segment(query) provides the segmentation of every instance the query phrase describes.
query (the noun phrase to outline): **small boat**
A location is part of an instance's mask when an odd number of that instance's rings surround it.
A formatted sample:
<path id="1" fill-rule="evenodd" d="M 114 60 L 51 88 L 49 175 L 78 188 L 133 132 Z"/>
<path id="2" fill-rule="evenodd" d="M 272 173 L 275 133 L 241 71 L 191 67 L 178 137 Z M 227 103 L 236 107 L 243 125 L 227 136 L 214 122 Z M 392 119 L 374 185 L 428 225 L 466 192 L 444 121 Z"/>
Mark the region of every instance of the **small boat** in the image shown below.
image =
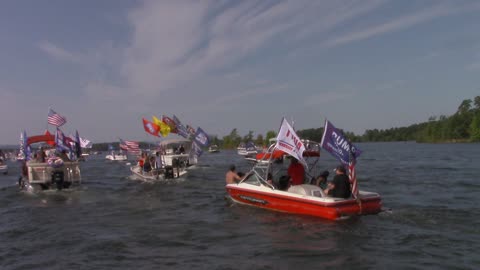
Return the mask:
<path id="1" fill-rule="evenodd" d="M 208 152 L 211 153 L 218 153 L 219 151 L 219 149 L 217 145 L 212 145 L 208 148 Z"/>
<path id="2" fill-rule="evenodd" d="M 152 151 L 154 155 L 158 152 L 161 157 L 163 165 L 161 169 L 144 172 L 143 168 L 138 164 L 130 167 L 130 170 L 135 178 L 144 181 L 158 181 L 178 178 L 187 174 L 187 169 L 197 163 L 197 160 L 195 156 L 189 154 L 191 149 L 192 142 L 190 140 L 182 139 L 168 139 L 160 142 L 159 147 L 156 151 Z"/>
<path id="3" fill-rule="evenodd" d="M 116 161 L 123 161 L 127 160 L 127 155 L 122 153 L 123 152 L 115 153 L 113 150 L 110 154 L 105 157 L 107 160 Z"/>
<path id="4" fill-rule="evenodd" d="M 357 198 L 336 198 L 327 196 L 319 186 L 307 184 L 296 185 L 288 188 L 286 173 L 283 163 L 278 163 L 274 162 L 274 155 L 278 155 L 273 144 L 264 156 L 267 162 L 256 162 L 253 167 L 239 183 L 231 184 L 226 184 L 226 190 L 230 199 L 234 202 L 266 209 L 294 214 L 314 216 L 332 220 L 337 220 L 346 218 L 350 216 L 357 215 L 375 214 L 380 212 L 382 205 L 380 195 L 373 192 L 363 191 L 359 191 Z M 302 152 L 304 157 L 309 163 L 308 169 L 312 170 L 318 161 L 320 147 L 318 146 L 318 150 L 314 150 L 311 146 L 309 151 Z M 311 170 L 306 173 L 306 179 L 315 175 Z M 272 184 L 267 180 L 268 174 L 271 174 Z M 314 142 L 308 142 L 313 146 Z"/>
<path id="5" fill-rule="evenodd" d="M 237 147 L 237 153 L 242 156 L 247 157 L 253 157 L 254 155 L 258 153 L 257 149 L 254 143 L 250 141 L 246 144 L 242 143 Z"/>

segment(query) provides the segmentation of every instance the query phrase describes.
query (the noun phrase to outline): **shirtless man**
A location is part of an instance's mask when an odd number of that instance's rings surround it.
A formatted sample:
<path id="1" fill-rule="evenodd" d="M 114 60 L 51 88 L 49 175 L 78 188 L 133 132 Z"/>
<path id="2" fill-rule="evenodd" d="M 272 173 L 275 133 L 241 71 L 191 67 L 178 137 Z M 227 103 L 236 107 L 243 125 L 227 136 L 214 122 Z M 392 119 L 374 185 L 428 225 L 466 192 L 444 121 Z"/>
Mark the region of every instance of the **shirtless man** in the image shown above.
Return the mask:
<path id="1" fill-rule="evenodd" d="M 231 165 L 228 172 L 226 174 L 226 184 L 234 184 L 238 182 L 241 178 L 235 171 L 235 165 Z"/>

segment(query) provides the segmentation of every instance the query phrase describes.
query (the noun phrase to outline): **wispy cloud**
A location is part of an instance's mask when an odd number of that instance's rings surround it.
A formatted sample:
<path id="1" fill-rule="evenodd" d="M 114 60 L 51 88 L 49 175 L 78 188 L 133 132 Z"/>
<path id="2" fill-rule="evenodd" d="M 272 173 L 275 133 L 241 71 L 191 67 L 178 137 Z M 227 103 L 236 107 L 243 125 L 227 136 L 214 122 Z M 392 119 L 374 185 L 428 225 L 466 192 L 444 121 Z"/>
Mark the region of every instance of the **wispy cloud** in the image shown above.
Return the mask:
<path id="1" fill-rule="evenodd" d="M 39 48 L 46 53 L 52 57 L 59 60 L 64 61 L 81 64 L 83 63 L 82 57 L 80 56 L 81 55 L 75 54 L 57 46 L 54 44 L 48 41 L 41 41 L 38 45 Z"/>
<path id="2" fill-rule="evenodd" d="M 455 6 L 448 3 L 439 3 L 439 4 L 425 8 L 422 10 L 409 13 L 387 21 L 380 24 L 368 27 L 342 35 L 330 38 L 321 45 L 325 47 L 333 47 L 373 37 L 379 35 L 388 33 L 408 28 L 418 24 L 433 20 L 440 17 L 463 12 L 479 10 L 480 6 L 478 3 L 469 4 L 467 5 Z"/>

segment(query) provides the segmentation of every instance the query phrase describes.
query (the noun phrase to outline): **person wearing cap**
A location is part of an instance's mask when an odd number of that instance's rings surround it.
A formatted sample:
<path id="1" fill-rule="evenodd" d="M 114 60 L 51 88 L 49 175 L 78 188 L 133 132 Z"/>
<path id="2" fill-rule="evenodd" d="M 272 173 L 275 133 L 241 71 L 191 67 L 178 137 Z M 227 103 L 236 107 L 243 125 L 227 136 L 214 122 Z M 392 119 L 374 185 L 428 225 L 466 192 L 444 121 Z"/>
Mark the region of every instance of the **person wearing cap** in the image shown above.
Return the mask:
<path id="1" fill-rule="evenodd" d="M 337 166 L 335 170 L 336 174 L 331 182 L 328 183 L 328 187 L 324 190 L 325 194 L 326 194 L 332 197 L 343 198 L 348 198 L 351 196 L 350 183 L 348 176 L 346 174 L 346 170 L 344 166 L 340 165 L 338 166 Z"/>
<path id="2" fill-rule="evenodd" d="M 315 180 L 313 184 L 320 187 L 322 190 L 327 188 L 327 179 L 329 175 L 329 172 L 327 171 L 323 171 Z"/>
<path id="3" fill-rule="evenodd" d="M 290 181 L 291 185 L 300 185 L 304 183 L 305 170 L 302 164 L 300 164 L 296 158 L 291 157 L 291 162 L 287 172 L 290 178 Z"/>
<path id="4" fill-rule="evenodd" d="M 226 184 L 234 184 L 241 180 L 241 177 L 237 174 L 235 165 L 231 165 L 228 172 L 226 174 Z"/>

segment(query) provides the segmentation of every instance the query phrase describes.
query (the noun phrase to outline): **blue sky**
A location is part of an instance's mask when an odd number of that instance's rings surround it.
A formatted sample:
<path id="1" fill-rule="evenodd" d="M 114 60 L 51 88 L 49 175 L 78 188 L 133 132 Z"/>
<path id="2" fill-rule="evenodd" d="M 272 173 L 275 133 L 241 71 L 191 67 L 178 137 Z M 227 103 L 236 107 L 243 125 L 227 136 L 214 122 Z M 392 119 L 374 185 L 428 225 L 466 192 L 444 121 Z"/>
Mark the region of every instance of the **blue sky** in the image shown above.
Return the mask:
<path id="1" fill-rule="evenodd" d="M 346 1 L 129 1 L 84 1 L 64 0 L 48 1 L 0 1 L 0 143 L 16 145 L 21 131 L 25 129 L 29 135 L 44 133 L 49 105 L 69 120 L 62 129 L 68 134 L 78 128 L 81 136 L 96 142 L 116 141 L 119 137 L 129 140 L 154 140 L 143 131 L 141 119 L 157 115 L 176 115 L 185 123 L 223 137 L 236 127 L 242 136 L 252 130 L 256 134 L 278 129 L 282 118 L 293 119 L 296 129 L 322 127 L 326 117 L 340 128 L 362 134 L 366 129 L 399 127 L 425 121 L 432 115 L 452 115 L 463 100 L 480 96 L 480 1 L 409 1 L 356 0 Z"/>

